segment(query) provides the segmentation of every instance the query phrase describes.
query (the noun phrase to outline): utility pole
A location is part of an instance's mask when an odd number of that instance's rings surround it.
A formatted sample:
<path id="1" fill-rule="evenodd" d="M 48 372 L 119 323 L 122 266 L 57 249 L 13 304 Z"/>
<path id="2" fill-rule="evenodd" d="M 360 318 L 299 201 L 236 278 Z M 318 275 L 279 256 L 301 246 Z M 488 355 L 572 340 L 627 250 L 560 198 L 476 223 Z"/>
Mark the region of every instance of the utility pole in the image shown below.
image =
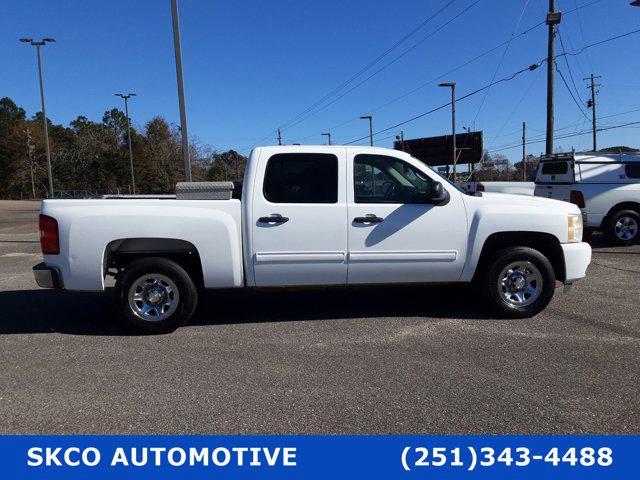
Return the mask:
<path id="1" fill-rule="evenodd" d="M 457 180 L 456 168 L 457 162 L 456 128 L 456 83 L 454 82 L 447 82 L 439 84 L 440 87 L 451 87 L 452 99 L 451 103 L 452 107 L 452 163 L 453 165 L 452 174 L 454 184 Z"/>
<path id="2" fill-rule="evenodd" d="M 329 137 L 328 138 L 328 144 L 329 146 L 332 145 L 331 137 L 331 133 L 323 133 L 320 135 L 325 136 Z"/>
<path id="3" fill-rule="evenodd" d="M 592 109 L 592 118 L 593 140 L 593 151 L 596 152 L 597 150 L 597 139 L 596 106 L 596 88 L 595 79 L 602 77 L 598 76 L 594 76 L 592 73 L 589 78 L 585 78 L 582 80 L 590 80 L 590 84 L 589 88 L 591 89 L 591 100 L 587 103 L 588 107 Z"/>
<path id="4" fill-rule="evenodd" d="M 548 46 L 547 69 L 547 114 L 546 137 L 546 154 L 549 155 L 553 154 L 554 144 L 553 145 L 554 129 L 554 69 L 555 65 L 554 42 L 556 29 L 555 25 L 559 24 L 561 20 L 561 12 L 555 12 L 555 0 L 549 0 L 549 13 L 547 14 L 546 23 L 548 26 Z"/>
<path id="5" fill-rule="evenodd" d="M 56 40 L 52 38 L 45 38 L 40 41 L 35 41 L 30 38 L 22 38 L 18 40 L 23 43 L 28 43 L 36 47 L 37 53 L 37 59 L 39 79 L 40 94 L 41 98 L 43 128 L 44 132 L 48 174 L 49 192 L 49 197 L 53 198 L 54 194 L 53 187 L 51 159 L 48 132 L 48 126 L 46 113 L 42 71 L 41 52 L 41 47 L 48 43 L 55 42 Z"/>
<path id="6" fill-rule="evenodd" d="M 171 0 L 174 47 L 176 67 L 178 91 L 180 113 L 182 144 L 182 154 L 184 163 L 185 177 L 185 181 L 192 182 L 189 148 L 184 91 L 182 63 L 181 46 L 177 0 Z"/>
<path id="7" fill-rule="evenodd" d="M 374 145 L 373 140 L 373 133 L 372 120 L 372 116 L 370 115 L 366 116 L 361 116 L 360 119 L 364 119 L 369 121 L 370 142 L 370 146 L 372 146 Z"/>
<path id="8" fill-rule="evenodd" d="M 397 139 L 400 143 L 400 150 L 403 151 L 404 151 L 404 135 L 402 130 L 400 133 L 400 135 L 396 136 L 396 141 Z"/>
<path id="9" fill-rule="evenodd" d="M 117 93 L 114 95 L 124 99 L 125 105 L 125 112 L 127 123 L 127 127 L 128 147 L 130 160 L 131 182 L 132 192 L 135 196 L 136 192 L 135 181 L 133 161 L 131 140 L 130 121 L 128 110 L 128 99 L 132 97 L 138 95 L 134 93 L 130 93 L 126 95 L 121 93 Z"/>
<path id="10" fill-rule="evenodd" d="M 526 181 L 526 127 L 526 122 L 523 122 L 522 125 L 523 130 L 522 131 L 522 163 L 523 177 L 523 181 Z"/>
<path id="11" fill-rule="evenodd" d="M 281 130 L 279 127 L 277 131 L 278 135 L 278 145 L 280 146 L 282 145 L 282 141 Z"/>

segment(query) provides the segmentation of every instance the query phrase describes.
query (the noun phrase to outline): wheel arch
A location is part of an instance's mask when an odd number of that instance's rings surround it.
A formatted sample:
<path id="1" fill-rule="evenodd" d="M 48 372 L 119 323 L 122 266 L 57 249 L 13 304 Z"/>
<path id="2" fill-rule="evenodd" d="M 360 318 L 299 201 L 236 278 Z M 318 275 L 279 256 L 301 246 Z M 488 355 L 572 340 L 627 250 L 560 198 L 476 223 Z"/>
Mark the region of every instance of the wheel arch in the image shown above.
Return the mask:
<path id="1" fill-rule="evenodd" d="M 150 257 L 161 257 L 175 262 L 185 269 L 198 287 L 203 286 L 203 272 L 201 258 L 197 248 L 194 244 L 184 240 L 168 238 L 137 238 L 123 238 L 111 241 L 107 245 L 104 252 L 103 267 L 103 276 L 112 275 L 117 277 L 128 265 L 137 260 Z M 115 273 L 110 271 L 115 269 Z"/>
<path id="2" fill-rule="evenodd" d="M 618 212 L 624 210 L 632 210 L 639 214 L 640 214 L 640 202 L 628 201 L 624 201 L 626 202 L 621 202 L 611 207 L 603 219 L 600 228 L 604 230 L 606 229 L 610 221 L 612 216 Z"/>
<path id="3" fill-rule="evenodd" d="M 484 242 L 474 275 L 474 281 L 487 265 L 495 253 L 506 248 L 513 247 L 527 247 L 535 249 L 544 255 L 550 262 L 554 270 L 556 278 L 560 281 L 564 281 L 566 277 L 564 254 L 559 239 L 553 234 L 541 232 L 519 231 L 512 231 L 508 232 L 499 232 L 491 234 Z"/>

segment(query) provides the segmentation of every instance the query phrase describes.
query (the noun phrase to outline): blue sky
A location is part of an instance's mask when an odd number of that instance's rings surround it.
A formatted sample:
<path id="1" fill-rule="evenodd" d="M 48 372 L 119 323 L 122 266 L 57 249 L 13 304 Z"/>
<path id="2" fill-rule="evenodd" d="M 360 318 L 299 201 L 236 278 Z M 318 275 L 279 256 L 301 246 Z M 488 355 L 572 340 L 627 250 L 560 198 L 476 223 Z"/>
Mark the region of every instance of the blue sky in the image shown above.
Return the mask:
<path id="1" fill-rule="evenodd" d="M 283 130 L 284 142 L 323 143 L 322 132 L 332 131 L 334 143 L 345 143 L 368 134 L 368 125 L 357 117 L 373 113 L 376 132 L 449 101 L 449 91 L 435 86 L 441 81 L 457 81 L 459 96 L 530 65 L 546 57 L 546 26 L 541 26 L 446 77 L 436 78 L 544 19 L 547 0 L 482 0 L 465 12 L 476 0 L 444 0 L 418 1 L 326 0 L 322 2 L 299 0 L 224 2 L 216 0 L 181 0 L 180 8 L 189 133 L 218 150 L 247 148 L 256 143 L 274 144 L 275 135 L 262 139 L 362 69 L 440 9 L 444 10 L 339 93 L 348 90 L 416 44 L 409 52 L 357 88 L 306 120 Z M 0 49 L 3 54 L 0 96 L 9 96 L 31 114 L 39 110 L 35 48 L 18 43 L 18 37 L 54 36 L 58 43 L 45 47 L 43 54 L 48 116 L 55 122 L 66 124 L 81 114 L 98 121 L 106 109 L 123 106 L 113 92 L 135 92 L 139 95 L 129 103 L 133 124 L 140 126 L 157 114 L 179 122 L 169 0 L 104 1 L 90 0 L 4 0 L 0 26 Z M 520 140 L 522 120 L 527 122 L 530 139 L 544 136 L 546 73 L 542 68 L 492 88 L 485 99 L 482 93 L 458 103 L 458 125 L 485 130 L 485 147 L 498 150 Z M 602 127 L 640 120 L 640 34 L 589 49 L 558 64 L 571 86 L 570 70 L 583 103 L 589 95 L 583 77 L 593 72 L 602 76 L 598 103 Z M 572 52 L 587 44 L 640 28 L 640 8 L 629 7 L 628 0 L 603 0 L 564 16 L 560 30 L 565 49 Z M 450 131 L 450 112 L 447 108 L 376 137 L 378 146 L 391 146 L 393 136 L 404 130 L 405 138 L 445 134 Z M 556 133 L 569 134 L 591 127 L 558 77 L 556 85 Z M 638 125 L 599 133 L 600 146 L 627 144 L 640 147 Z M 592 137 L 585 135 L 556 141 L 556 147 L 589 149 Z M 594 0 L 556 0 L 557 8 L 566 12 Z M 514 160 L 519 159 L 521 147 L 499 150 Z M 381 108 L 377 108 L 429 81 L 427 86 Z M 531 144 L 529 153 L 541 153 L 544 143 Z M 465 11 L 434 35 L 433 31 L 461 13 Z"/>

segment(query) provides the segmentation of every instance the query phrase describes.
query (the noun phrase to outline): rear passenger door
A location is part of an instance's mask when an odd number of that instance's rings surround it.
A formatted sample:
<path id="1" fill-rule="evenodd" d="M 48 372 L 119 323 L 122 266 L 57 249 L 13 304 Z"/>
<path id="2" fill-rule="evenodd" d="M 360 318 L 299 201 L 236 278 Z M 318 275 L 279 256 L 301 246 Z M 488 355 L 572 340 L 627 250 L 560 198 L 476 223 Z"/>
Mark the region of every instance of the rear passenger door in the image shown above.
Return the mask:
<path id="1" fill-rule="evenodd" d="M 347 271 L 346 256 L 347 251 L 345 174 L 346 164 L 344 148 L 320 148 L 310 152 L 279 152 L 261 159 L 253 190 L 252 259 L 256 286 L 329 285 L 346 284 Z"/>

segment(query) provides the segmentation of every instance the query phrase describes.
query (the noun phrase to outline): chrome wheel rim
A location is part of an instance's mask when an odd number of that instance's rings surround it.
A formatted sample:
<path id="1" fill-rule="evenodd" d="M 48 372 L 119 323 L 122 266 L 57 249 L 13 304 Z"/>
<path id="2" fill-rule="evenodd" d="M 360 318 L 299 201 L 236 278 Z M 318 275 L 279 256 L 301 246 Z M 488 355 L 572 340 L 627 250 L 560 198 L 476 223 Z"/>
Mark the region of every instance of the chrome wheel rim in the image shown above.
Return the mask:
<path id="1" fill-rule="evenodd" d="M 638 230 L 638 223 L 634 218 L 625 216 L 620 218 L 616 223 L 614 228 L 615 230 L 615 234 L 620 240 L 627 241 L 631 240 L 637 236 Z"/>
<path id="2" fill-rule="evenodd" d="M 128 293 L 128 301 L 131 311 L 138 317 L 146 321 L 159 321 L 165 319 L 174 313 L 179 303 L 179 293 L 175 284 L 171 279 L 164 275 L 156 273 L 150 273 L 140 277 L 132 283 Z"/>
<path id="3" fill-rule="evenodd" d="M 501 300 L 509 306 L 514 308 L 527 306 L 533 303 L 540 297 L 543 286 L 543 282 L 542 275 L 537 267 L 533 263 L 526 261 L 517 261 L 509 264 L 503 269 L 498 278 L 497 287 Z"/>

